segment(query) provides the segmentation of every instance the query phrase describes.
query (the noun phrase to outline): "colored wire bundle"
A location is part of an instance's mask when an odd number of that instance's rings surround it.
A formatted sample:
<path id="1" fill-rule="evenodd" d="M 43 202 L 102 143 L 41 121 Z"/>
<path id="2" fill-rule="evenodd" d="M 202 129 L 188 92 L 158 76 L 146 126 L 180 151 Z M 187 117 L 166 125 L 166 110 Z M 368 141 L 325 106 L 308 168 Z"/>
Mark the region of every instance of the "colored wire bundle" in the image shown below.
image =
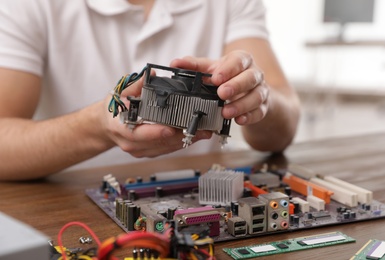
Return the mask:
<path id="1" fill-rule="evenodd" d="M 79 222 L 70 222 L 61 228 L 58 234 L 58 252 L 62 256 L 55 259 L 62 260 L 118 260 L 113 254 L 118 249 L 129 247 L 144 249 L 160 259 L 172 259 L 176 258 L 184 260 L 215 260 L 214 253 L 214 240 L 204 235 L 194 234 L 191 235 L 191 240 L 182 238 L 188 234 L 181 235 L 174 226 L 165 222 L 165 230 L 163 234 L 140 231 L 134 231 L 110 238 L 101 243 L 99 239 L 89 227 L 83 223 Z M 92 248 L 82 251 L 73 252 L 63 247 L 62 236 L 65 230 L 72 226 L 79 226 L 87 230 L 97 244 L 97 248 Z M 173 258 L 165 258 L 170 256 Z"/>
<path id="2" fill-rule="evenodd" d="M 128 110 L 124 103 L 120 98 L 120 96 L 124 89 L 125 89 L 138 80 L 142 77 L 144 73 L 147 68 L 147 66 L 145 66 L 140 73 L 138 73 L 134 72 L 134 73 L 123 76 L 118 82 L 114 89 L 111 100 L 109 104 L 108 109 L 113 115 L 113 117 L 116 117 L 119 113 L 119 109 L 120 107 L 120 111 L 124 111 Z"/>
<path id="3" fill-rule="evenodd" d="M 70 222 L 68 223 L 62 227 L 58 234 L 58 245 L 60 249 L 60 252 L 62 255 L 61 259 L 63 260 L 67 260 L 67 253 L 66 255 L 67 250 L 63 247 L 62 238 L 62 236 L 65 230 L 70 227 L 73 226 L 80 226 L 86 230 L 92 237 L 99 247 L 100 247 L 101 243 L 99 239 L 96 235 L 86 224 L 79 222 Z M 97 259 L 86 255 L 83 255 L 82 258 L 77 258 L 80 259 L 86 260 Z"/>
<path id="4" fill-rule="evenodd" d="M 201 260 L 215 260 L 214 253 L 214 241 L 212 238 L 208 237 L 200 238 L 199 234 L 193 234 L 191 237 L 194 242 L 194 247 L 188 252 L 187 257 L 186 259 Z M 207 250 L 202 247 L 206 247 L 209 249 Z"/>
<path id="5" fill-rule="evenodd" d="M 149 248 L 158 252 L 160 257 L 165 257 L 169 254 L 170 246 L 170 241 L 168 237 L 164 235 L 153 233 L 137 231 L 134 231 L 129 233 L 121 235 L 117 237 L 113 237 L 104 241 L 100 247 L 98 253 L 98 259 L 101 260 L 117 259 L 111 256 L 113 251 L 120 248 L 127 247 Z"/>

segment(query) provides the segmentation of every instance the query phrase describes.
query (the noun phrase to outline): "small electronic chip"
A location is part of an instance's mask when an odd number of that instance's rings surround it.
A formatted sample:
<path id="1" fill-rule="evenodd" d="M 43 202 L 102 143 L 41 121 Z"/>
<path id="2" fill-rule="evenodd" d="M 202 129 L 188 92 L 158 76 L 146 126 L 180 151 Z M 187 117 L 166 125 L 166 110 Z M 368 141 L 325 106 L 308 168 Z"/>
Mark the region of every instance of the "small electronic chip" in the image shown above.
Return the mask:
<path id="1" fill-rule="evenodd" d="M 251 253 L 246 249 L 239 249 L 238 252 L 239 253 L 243 255 L 246 255 Z"/>
<path id="2" fill-rule="evenodd" d="M 375 240 L 377 239 L 372 239 L 367 242 L 350 260 L 364 260 L 368 259 L 377 260 L 385 260 L 385 241 Z"/>
<path id="3" fill-rule="evenodd" d="M 289 248 L 286 244 L 282 243 L 277 243 L 276 246 L 281 249 L 285 249 Z"/>
<path id="4" fill-rule="evenodd" d="M 269 255 L 284 253 L 308 249 L 320 247 L 324 247 L 334 245 L 345 243 L 355 242 L 356 240 L 342 233 L 338 232 L 333 232 L 329 233 L 312 236 L 298 238 L 274 242 L 266 244 L 254 245 L 245 247 L 235 248 L 224 248 L 223 250 L 235 260 L 246 259 Z"/>

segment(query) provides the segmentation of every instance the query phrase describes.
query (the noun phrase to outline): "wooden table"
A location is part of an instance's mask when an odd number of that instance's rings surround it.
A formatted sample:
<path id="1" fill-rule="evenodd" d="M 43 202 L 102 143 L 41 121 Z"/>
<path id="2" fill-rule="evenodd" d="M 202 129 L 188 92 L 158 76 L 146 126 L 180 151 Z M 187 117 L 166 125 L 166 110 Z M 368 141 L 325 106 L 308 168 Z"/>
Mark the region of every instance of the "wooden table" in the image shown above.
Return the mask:
<path id="1" fill-rule="evenodd" d="M 271 156 L 253 151 L 242 151 L 219 153 L 201 156 L 160 160 L 155 159 L 149 163 L 142 163 L 60 173 L 41 181 L 0 183 L 0 211 L 5 213 L 30 225 L 46 234 L 56 242 L 58 233 L 61 227 L 70 221 L 80 221 L 89 225 L 102 240 L 122 233 L 121 229 L 85 195 L 85 189 L 99 187 L 103 174 L 112 173 L 119 179 L 123 180 L 130 176 L 147 176 L 152 173 L 162 171 L 190 168 L 199 169 L 203 172 L 209 168 L 213 163 L 218 163 L 228 167 L 245 166 L 253 165 L 258 167 L 265 162 L 271 162 L 282 167 L 290 163 L 300 164 L 310 168 L 321 174 L 330 174 L 373 191 L 375 199 L 385 203 L 385 133 L 347 138 L 332 139 L 295 144 L 286 151 L 285 156 L 281 155 Z M 340 231 L 356 239 L 356 243 L 345 244 L 336 246 L 295 252 L 279 255 L 279 259 L 348 259 L 366 243 L 371 238 L 385 240 L 385 219 L 368 221 L 265 236 L 228 242 L 217 243 L 215 247 L 217 259 L 232 259 L 221 250 L 225 247 L 236 247 L 281 240 L 335 231 Z M 64 233 L 64 245 L 71 247 L 79 247 L 79 237 L 88 235 L 82 228 L 72 227 Z M 115 254 L 120 257 L 127 256 L 122 250 Z M 273 259 L 277 256 L 271 256 L 259 259 Z"/>

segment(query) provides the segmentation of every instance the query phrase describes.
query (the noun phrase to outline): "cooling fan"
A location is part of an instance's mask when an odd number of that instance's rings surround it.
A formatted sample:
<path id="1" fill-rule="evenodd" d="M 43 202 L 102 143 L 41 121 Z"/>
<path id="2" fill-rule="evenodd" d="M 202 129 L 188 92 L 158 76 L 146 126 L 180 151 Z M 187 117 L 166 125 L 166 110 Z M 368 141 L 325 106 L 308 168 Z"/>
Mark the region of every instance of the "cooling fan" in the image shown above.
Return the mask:
<path id="1" fill-rule="evenodd" d="M 222 111 L 225 101 L 220 99 L 217 93 L 217 86 L 204 83 L 206 79 L 211 77 L 211 74 L 177 68 L 167 67 L 154 64 L 148 64 L 140 74 L 129 75 L 129 80 L 120 79 L 121 89 L 122 90 L 137 80 L 144 74 L 145 76 L 142 92 L 140 97 L 128 96 L 130 103 L 129 108 L 123 107 L 120 113 L 121 121 L 133 128 L 137 125 L 146 122 L 152 122 L 170 126 L 182 129 L 185 136 L 182 140 L 185 147 L 189 146 L 192 142 L 197 130 L 209 130 L 220 136 L 220 141 L 223 145 L 227 143 L 227 138 L 230 132 L 231 120 L 223 118 Z M 150 75 L 151 69 L 168 71 L 172 73 L 171 77 L 159 76 Z M 118 94 L 115 88 L 114 98 Z"/>

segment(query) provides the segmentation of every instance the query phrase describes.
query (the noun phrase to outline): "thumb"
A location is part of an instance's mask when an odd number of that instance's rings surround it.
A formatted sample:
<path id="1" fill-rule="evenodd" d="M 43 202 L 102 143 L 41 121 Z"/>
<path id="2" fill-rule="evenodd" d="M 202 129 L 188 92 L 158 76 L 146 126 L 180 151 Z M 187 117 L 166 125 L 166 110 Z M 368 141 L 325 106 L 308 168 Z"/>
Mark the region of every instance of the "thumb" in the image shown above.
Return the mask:
<path id="1" fill-rule="evenodd" d="M 215 62 L 207 58 L 199 58 L 188 56 L 187 56 L 181 59 L 175 59 L 172 61 L 170 66 L 189 70 L 197 71 L 205 73 L 211 73 L 213 70 L 213 63 Z"/>

